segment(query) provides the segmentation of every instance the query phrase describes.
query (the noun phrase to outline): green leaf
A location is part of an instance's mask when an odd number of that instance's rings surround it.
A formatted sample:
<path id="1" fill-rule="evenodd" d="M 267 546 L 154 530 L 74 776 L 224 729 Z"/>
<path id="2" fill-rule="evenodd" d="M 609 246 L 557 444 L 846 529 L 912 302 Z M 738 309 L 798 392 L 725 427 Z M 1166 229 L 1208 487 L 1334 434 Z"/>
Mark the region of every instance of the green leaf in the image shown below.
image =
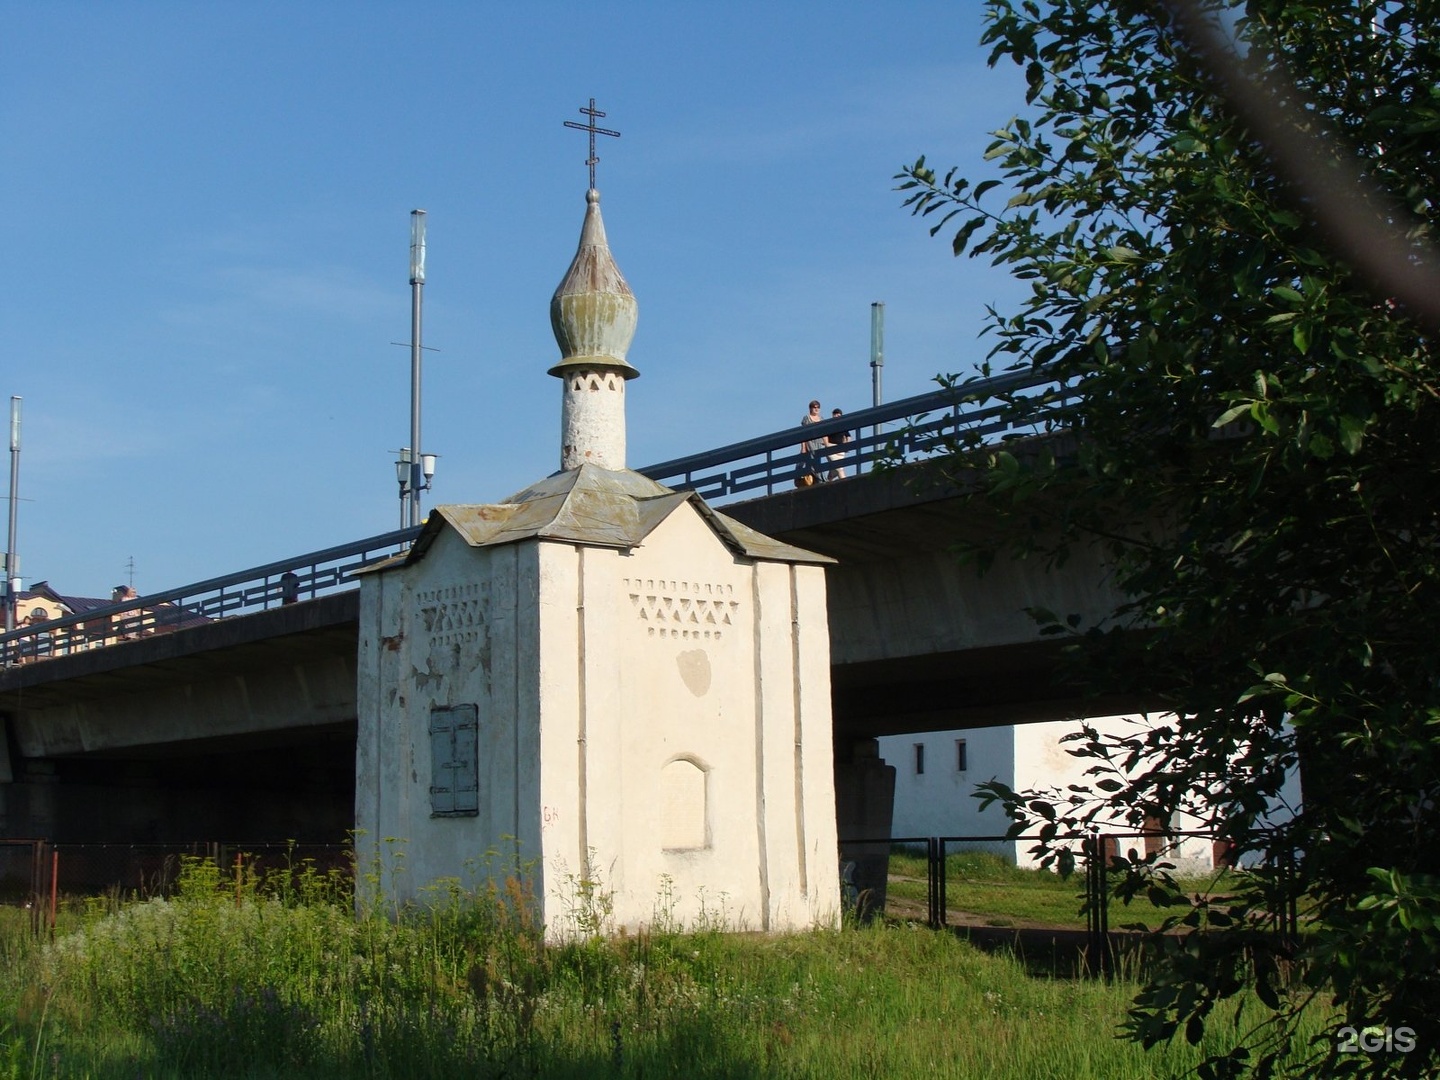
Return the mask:
<path id="1" fill-rule="evenodd" d="M 1310 348 L 1311 323 L 1306 320 L 1295 323 L 1292 333 L 1292 340 L 1297 350 L 1302 354 L 1308 353 Z"/>
<path id="2" fill-rule="evenodd" d="M 1212 423 L 1211 428 L 1221 428 L 1250 413 L 1252 408 L 1252 403 L 1247 402 L 1229 408 Z"/>
<path id="3" fill-rule="evenodd" d="M 1029 802 L 1029 808 L 1047 820 L 1052 822 L 1056 820 L 1056 811 L 1054 806 L 1048 801 L 1036 799 Z"/>
<path id="4" fill-rule="evenodd" d="M 1341 447 L 1349 454 L 1353 455 L 1359 452 L 1365 435 L 1366 425 L 1364 421 L 1358 418 L 1346 415 L 1341 417 L 1339 436 Z"/>
<path id="5" fill-rule="evenodd" d="M 985 217 L 975 217 L 966 222 L 956 233 L 952 243 L 952 253 L 957 256 L 963 253 L 971 237 L 985 222 Z"/>
<path id="6" fill-rule="evenodd" d="M 1279 433 L 1279 423 L 1272 413 L 1269 404 L 1263 401 L 1258 401 L 1251 404 L 1250 415 L 1266 433 L 1275 434 Z"/>
<path id="7" fill-rule="evenodd" d="M 1258 998 L 1271 1010 L 1280 1010 L 1280 999 L 1269 977 L 1263 974 L 1256 979 L 1254 990 Z"/>
<path id="8" fill-rule="evenodd" d="M 1185 1025 L 1185 1039 L 1191 1045 L 1197 1045 L 1204 1036 L 1204 1020 L 1200 1015 L 1196 1014 L 1190 1016 Z"/>

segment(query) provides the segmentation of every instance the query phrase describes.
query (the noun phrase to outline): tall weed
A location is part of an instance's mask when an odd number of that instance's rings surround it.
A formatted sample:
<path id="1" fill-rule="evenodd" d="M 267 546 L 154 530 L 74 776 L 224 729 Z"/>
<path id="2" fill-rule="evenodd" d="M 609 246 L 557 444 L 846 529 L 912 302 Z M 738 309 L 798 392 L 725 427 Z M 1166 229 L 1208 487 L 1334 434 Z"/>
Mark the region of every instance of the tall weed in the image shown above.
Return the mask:
<path id="1" fill-rule="evenodd" d="M 1134 985 L 1033 977 L 1011 958 L 984 955 L 948 935 L 905 925 L 773 936 L 678 928 L 629 936 L 573 935 L 549 944 L 522 874 L 478 874 L 438 884 L 411 907 L 357 907 L 342 893 L 196 864 L 186 866 L 174 897 L 97 908 L 51 944 L 14 950 L 20 966 L 0 971 L 0 1005 L 14 1008 L 15 1021 L 0 1034 L 0 1080 L 12 1077 L 294 1077 L 613 1076 L 758 1077 L 904 1076 L 1116 1078 L 1180 1074 L 1199 1060 L 1193 1047 L 1165 1047 L 1149 1054 L 1114 1038 Z"/>

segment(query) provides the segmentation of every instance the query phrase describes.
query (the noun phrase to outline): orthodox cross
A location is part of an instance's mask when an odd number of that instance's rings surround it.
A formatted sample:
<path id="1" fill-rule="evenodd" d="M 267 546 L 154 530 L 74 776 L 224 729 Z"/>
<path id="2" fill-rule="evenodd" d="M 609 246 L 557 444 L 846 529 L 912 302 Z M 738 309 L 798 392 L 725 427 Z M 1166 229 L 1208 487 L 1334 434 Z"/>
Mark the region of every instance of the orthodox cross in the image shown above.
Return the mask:
<path id="1" fill-rule="evenodd" d="M 566 127 L 589 132 L 589 155 L 587 162 L 589 169 L 589 189 L 595 190 L 595 167 L 599 160 L 595 151 L 595 136 L 599 134 L 620 138 L 620 132 L 596 126 L 595 119 L 605 117 L 606 113 L 595 108 L 595 98 L 590 98 L 588 107 L 582 107 L 578 110 L 589 117 L 588 123 L 581 123 L 567 120 L 563 122 Z"/>

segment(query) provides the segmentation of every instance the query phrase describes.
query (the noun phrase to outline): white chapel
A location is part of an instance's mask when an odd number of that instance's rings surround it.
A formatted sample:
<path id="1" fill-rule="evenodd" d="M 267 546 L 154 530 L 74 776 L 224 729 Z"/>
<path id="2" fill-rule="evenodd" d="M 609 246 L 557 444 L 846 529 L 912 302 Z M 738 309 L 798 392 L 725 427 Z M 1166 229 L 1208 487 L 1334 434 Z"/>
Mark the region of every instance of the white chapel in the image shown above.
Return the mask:
<path id="1" fill-rule="evenodd" d="M 824 557 L 772 540 L 715 511 L 693 493 L 672 491 L 625 467 L 625 386 L 640 373 L 625 359 L 636 326 L 637 302 L 609 251 L 597 190 L 589 191 L 577 254 L 551 301 L 551 319 L 561 358 L 548 372 L 562 380 L 560 471 L 497 504 L 437 506 L 411 549 L 365 576 L 361 589 L 356 817 L 362 872 L 373 859 L 388 900 L 421 900 L 428 885 L 449 878 L 467 884 L 520 867 L 530 883 L 550 935 L 720 919 L 737 929 L 776 930 L 835 924 L 839 909 Z"/>

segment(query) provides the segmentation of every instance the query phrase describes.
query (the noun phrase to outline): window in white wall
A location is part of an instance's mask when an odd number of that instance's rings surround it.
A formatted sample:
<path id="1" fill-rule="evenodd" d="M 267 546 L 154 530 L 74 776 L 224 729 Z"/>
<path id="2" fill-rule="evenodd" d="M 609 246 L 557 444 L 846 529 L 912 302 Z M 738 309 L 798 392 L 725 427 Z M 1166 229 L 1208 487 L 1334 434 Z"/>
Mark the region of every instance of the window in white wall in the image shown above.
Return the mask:
<path id="1" fill-rule="evenodd" d="M 921 743 L 919 744 L 914 744 L 914 769 L 915 775 L 922 775 L 925 771 L 925 745 Z"/>
<path id="2" fill-rule="evenodd" d="M 432 817 L 455 816 L 474 816 L 478 814 L 478 707 L 473 704 L 450 707 L 438 707 L 431 710 L 429 728 L 432 760 L 431 783 Z"/>
<path id="3" fill-rule="evenodd" d="M 968 770 L 968 757 L 967 744 L 965 739 L 958 739 L 956 742 L 956 769 L 960 772 L 964 772 Z"/>

